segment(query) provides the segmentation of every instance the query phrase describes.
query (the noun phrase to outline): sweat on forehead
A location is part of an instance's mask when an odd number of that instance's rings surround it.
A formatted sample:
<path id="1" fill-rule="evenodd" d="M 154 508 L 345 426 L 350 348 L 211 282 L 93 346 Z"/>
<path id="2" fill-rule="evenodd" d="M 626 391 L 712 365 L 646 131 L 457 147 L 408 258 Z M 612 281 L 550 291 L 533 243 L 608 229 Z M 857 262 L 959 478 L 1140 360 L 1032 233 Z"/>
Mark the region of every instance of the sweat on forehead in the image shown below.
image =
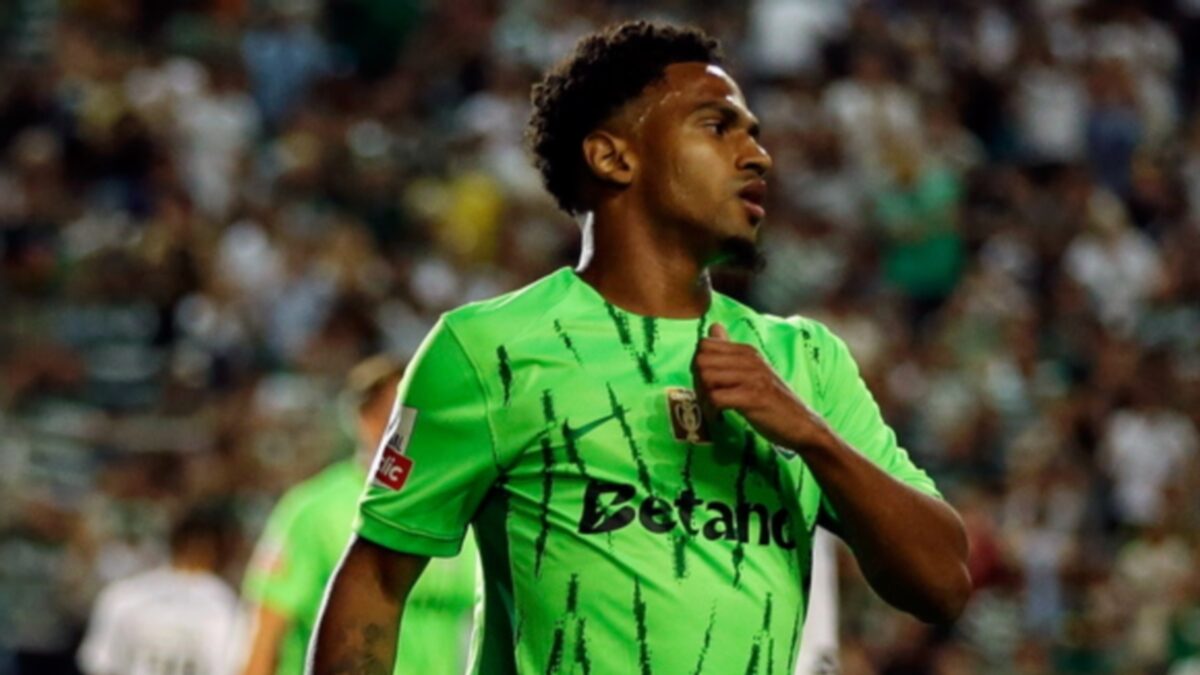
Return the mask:
<path id="1" fill-rule="evenodd" d="M 640 95 L 623 106 L 608 120 L 607 124 L 619 127 L 636 128 L 642 124 L 651 111 L 673 104 L 691 106 L 706 102 L 725 101 L 739 108 L 745 108 L 745 100 L 738 85 L 721 66 L 702 62 L 683 62 L 668 65 L 664 70 L 662 77 L 650 83 Z"/>

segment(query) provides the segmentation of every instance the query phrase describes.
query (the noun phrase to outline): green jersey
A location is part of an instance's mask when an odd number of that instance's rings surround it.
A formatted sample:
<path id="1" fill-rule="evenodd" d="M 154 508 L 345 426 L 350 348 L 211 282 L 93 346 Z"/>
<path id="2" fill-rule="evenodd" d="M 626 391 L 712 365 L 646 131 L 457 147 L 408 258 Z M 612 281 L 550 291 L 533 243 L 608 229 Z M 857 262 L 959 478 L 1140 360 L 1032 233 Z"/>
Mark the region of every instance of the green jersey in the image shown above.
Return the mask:
<path id="1" fill-rule="evenodd" d="M 813 530 L 821 512 L 831 515 L 818 485 L 800 457 L 763 439 L 733 412 L 708 428 L 696 400 L 690 366 L 698 340 L 713 322 L 723 323 L 733 339 L 756 346 L 783 379 L 854 447 L 901 481 L 936 496 L 934 484 L 901 450 L 864 384 L 844 343 L 814 320 L 768 317 L 716 292 L 704 317 L 688 320 L 642 317 L 613 306 L 566 267 L 522 290 L 446 313 L 428 336 L 402 382 L 396 408 L 360 508 L 357 527 L 362 537 L 400 551 L 431 556 L 454 555 L 469 524 L 474 528 L 485 576 L 484 619 L 474 667 L 476 673 L 790 674 L 802 627 Z"/>
<path id="2" fill-rule="evenodd" d="M 282 675 L 303 674 L 306 652 L 328 581 L 345 551 L 367 472 L 352 460 L 337 463 L 287 492 L 272 513 L 244 580 L 244 595 L 253 602 L 266 606 L 290 619 L 288 629 L 279 648 L 276 672 Z M 458 558 L 433 561 L 413 589 L 408 605 L 410 609 L 399 638 L 401 656 L 393 672 L 461 675 L 465 669 L 475 592 L 476 555 L 472 544 Z"/>

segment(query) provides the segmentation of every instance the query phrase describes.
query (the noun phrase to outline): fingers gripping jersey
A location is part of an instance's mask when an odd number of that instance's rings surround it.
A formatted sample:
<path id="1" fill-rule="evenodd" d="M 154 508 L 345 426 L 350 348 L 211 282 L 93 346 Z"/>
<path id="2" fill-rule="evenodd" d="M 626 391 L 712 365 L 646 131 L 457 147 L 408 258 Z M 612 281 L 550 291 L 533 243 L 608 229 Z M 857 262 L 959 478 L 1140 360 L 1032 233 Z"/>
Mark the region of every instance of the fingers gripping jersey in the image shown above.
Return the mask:
<path id="1" fill-rule="evenodd" d="M 567 268 L 520 291 L 446 314 L 427 338 L 403 381 L 396 411 L 360 509 L 358 532 L 369 540 L 406 552 L 435 556 L 454 555 L 469 523 L 474 526 L 485 574 L 485 614 L 475 673 L 790 674 L 801 630 L 813 530 L 823 502 L 819 487 L 799 457 L 760 438 L 734 413 L 709 426 L 696 404 L 690 366 L 697 341 L 714 321 L 725 325 L 733 339 L 756 346 L 786 382 L 856 448 L 898 479 L 936 496 L 934 485 L 897 445 L 841 342 L 815 321 L 767 317 L 717 293 L 705 317 L 689 320 L 642 317 L 614 307 Z"/>

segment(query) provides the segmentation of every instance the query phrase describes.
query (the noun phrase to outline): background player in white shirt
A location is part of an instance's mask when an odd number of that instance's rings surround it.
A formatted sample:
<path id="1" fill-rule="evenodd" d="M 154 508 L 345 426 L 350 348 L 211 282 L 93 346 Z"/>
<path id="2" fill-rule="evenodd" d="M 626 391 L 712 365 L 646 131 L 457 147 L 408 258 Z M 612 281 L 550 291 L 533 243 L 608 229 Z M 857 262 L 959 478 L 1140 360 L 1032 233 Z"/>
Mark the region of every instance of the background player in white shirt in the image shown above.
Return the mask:
<path id="1" fill-rule="evenodd" d="M 235 660 L 235 630 L 239 615 L 238 595 L 216 573 L 224 561 L 227 548 L 227 533 L 224 518 L 213 510 L 196 510 L 184 517 L 173 529 L 170 540 L 171 558 L 169 564 L 113 583 L 102 591 L 96 601 L 85 638 L 78 654 L 79 666 L 88 675 L 225 675 Z"/>

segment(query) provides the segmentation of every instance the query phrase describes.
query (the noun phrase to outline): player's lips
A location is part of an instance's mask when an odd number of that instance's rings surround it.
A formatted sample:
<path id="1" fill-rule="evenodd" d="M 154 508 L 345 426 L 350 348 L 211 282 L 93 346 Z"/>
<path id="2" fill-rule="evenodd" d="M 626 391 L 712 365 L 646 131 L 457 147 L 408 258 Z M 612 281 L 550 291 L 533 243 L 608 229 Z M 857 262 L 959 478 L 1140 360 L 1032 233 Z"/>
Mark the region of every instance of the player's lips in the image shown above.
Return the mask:
<path id="1" fill-rule="evenodd" d="M 765 210 L 764 205 L 767 193 L 767 183 L 760 179 L 752 181 L 745 186 L 737 193 L 749 214 L 757 221 L 765 217 Z"/>

